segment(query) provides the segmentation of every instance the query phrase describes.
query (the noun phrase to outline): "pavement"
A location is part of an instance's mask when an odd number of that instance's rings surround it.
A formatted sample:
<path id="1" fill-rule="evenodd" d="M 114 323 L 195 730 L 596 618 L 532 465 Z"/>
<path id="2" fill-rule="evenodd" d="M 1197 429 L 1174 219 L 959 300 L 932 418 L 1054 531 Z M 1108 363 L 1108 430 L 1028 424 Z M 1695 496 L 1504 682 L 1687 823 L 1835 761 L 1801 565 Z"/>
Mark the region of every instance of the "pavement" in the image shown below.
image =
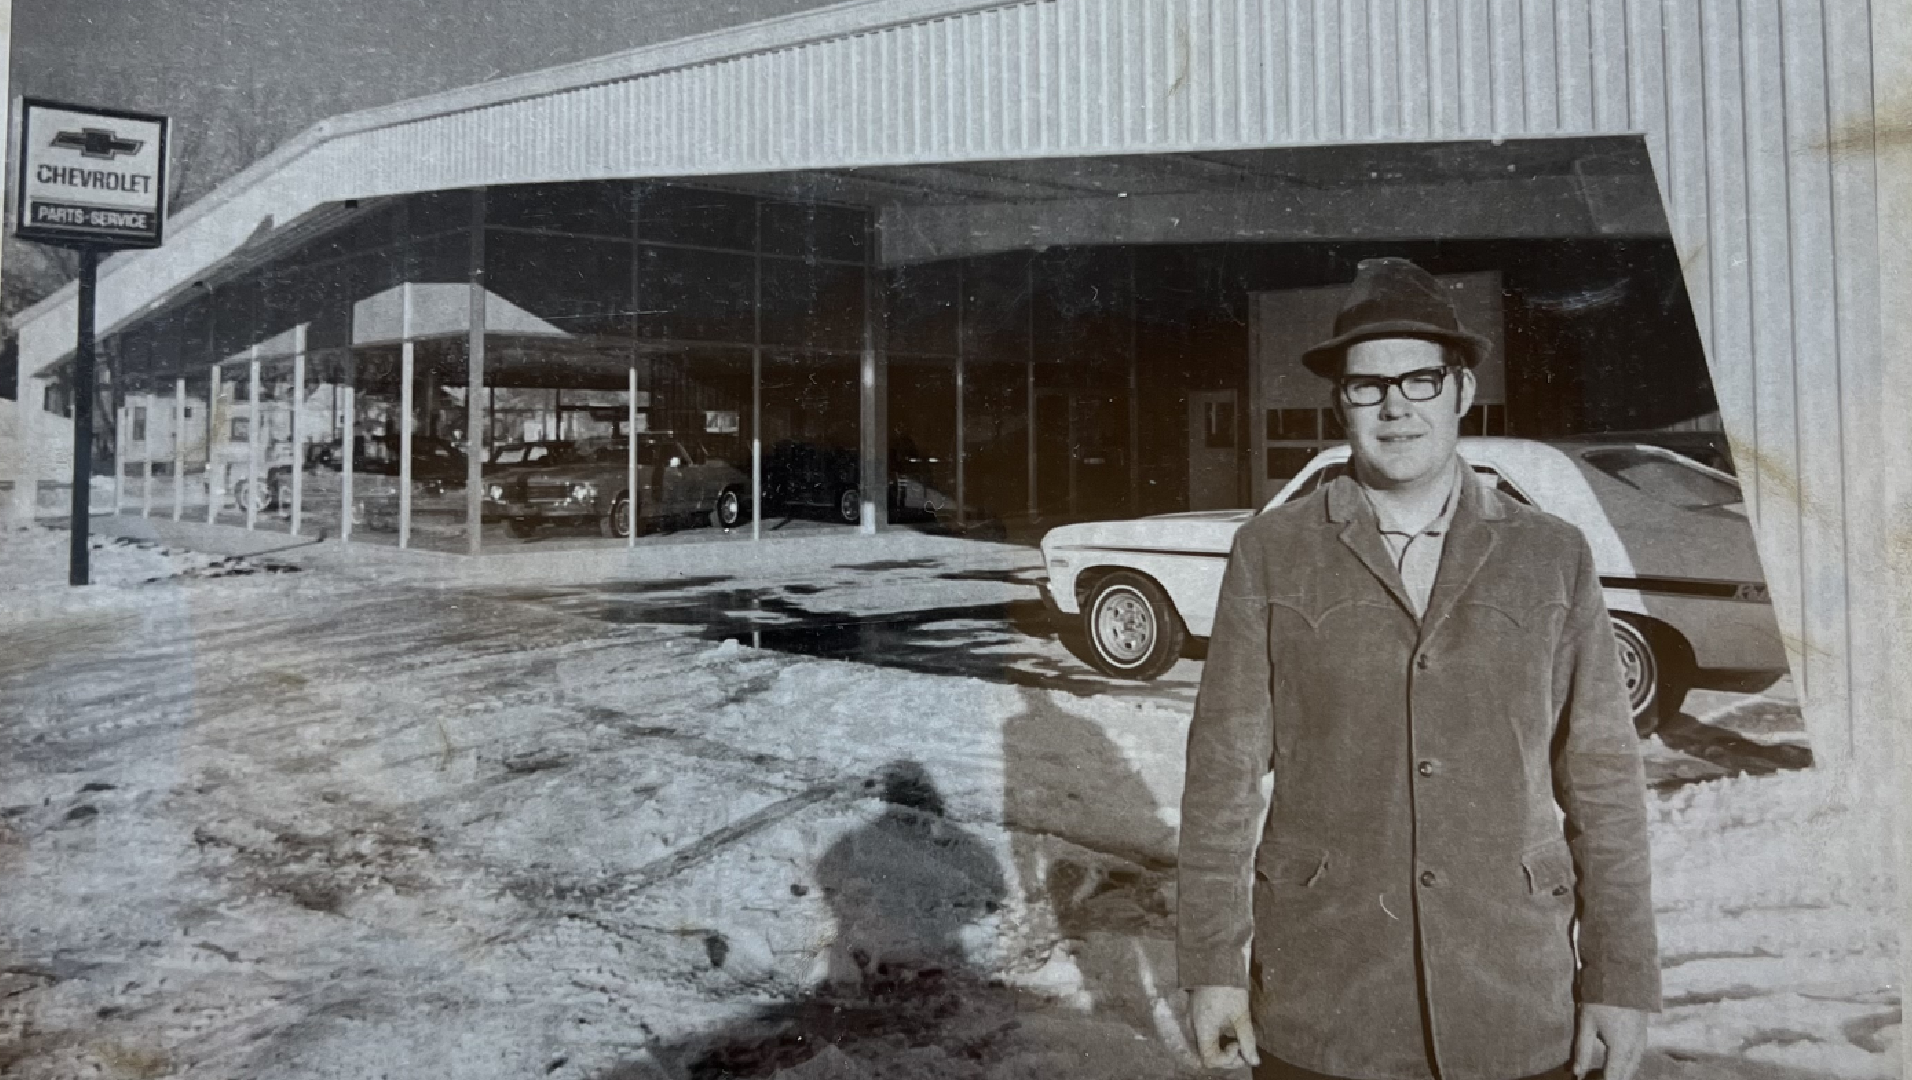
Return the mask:
<path id="1" fill-rule="evenodd" d="M 938 1058 L 923 1075 L 1185 1076 L 1166 973 L 1173 807 L 1180 739 L 1202 667 L 1189 657 L 1152 683 L 1105 679 L 1044 618 L 1033 549 L 907 532 L 726 542 L 719 534 L 632 549 L 585 548 L 478 559 L 125 516 L 94 522 L 103 531 L 310 572 L 156 583 L 123 590 L 126 606 L 52 614 L 0 656 L 0 716 L 14 751 L 0 770 L 0 851 L 21 887 L 0 903 L 0 941 L 16 943 L 0 982 L 0 1068 L 21 1075 L 362 1076 L 388 1070 L 442 1076 L 545 1075 L 583 1080 L 644 1076 L 661 1053 L 758 1057 L 805 1052 L 760 1025 L 872 1024 L 843 1038 L 862 1064 L 819 1055 L 803 1077 L 896 1075 L 929 1040 L 983 1047 L 971 1072 Z M 921 831 L 899 811 L 870 806 L 869 778 L 907 757 L 940 780 L 945 835 L 985 846 L 1026 884 L 1041 866 L 1055 892 L 1008 904 L 977 942 L 998 980 L 867 1017 L 816 994 L 810 961 L 846 913 L 829 905 L 828 852 L 852 835 L 884 847 Z M 1687 712 L 1646 744 L 1649 779 L 1670 801 L 1702 779 L 1799 772 L 1812 760 L 1785 683 L 1762 695 L 1693 694 Z M 1642 1076 L 1788 1080 L 1810 1074 L 1736 1057 L 1654 1052 Z M 1708 944 L 1682 972 L 1740 954 Z"/>
<path id="2" fill-rule="evenodd" d="M 1201 672 L 1199 649 L 1156 680 L 1144 683 L 1106 677 L 1082 660 L 1072 639 L 1045 611 L 1039 591 L 1045 577 L 1038 551 L 1030 546 L 965 539 L 900 527 L 865 536 L 836 526 L 789 530 L 753 542 L 748 531 L 702 529 L 643 539 L 635 547 L 599 540 L 509 546 L 478 558 L 332 539 L 128 515 L 94 519 L 95 531 L 218 554 L 262 557 L 351 578 L 452 589 L 477 588 L 494 598 L 616 625 L 648 625 L 715 642 L 728 640 L 797 656 L 842 660 L 928 675 L 964 676 L 1030 688 L 1192 707 Z M 1806 768 L 1813 762 L 1790 678 L 1758 694 L 1692 691 L 1682 711 L 1644 744 L 1649 782 L 1662 791 L 1720 777 Z"/>

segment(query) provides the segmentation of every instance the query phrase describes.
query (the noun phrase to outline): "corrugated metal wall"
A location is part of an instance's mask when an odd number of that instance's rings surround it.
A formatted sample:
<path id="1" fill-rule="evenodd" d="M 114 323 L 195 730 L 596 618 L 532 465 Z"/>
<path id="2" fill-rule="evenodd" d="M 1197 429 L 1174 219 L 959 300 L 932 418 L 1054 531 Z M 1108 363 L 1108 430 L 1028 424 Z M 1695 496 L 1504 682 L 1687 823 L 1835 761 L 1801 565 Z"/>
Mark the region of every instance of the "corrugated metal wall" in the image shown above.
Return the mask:
<path id="1" fill-rule="evenodd" d="M 102 320 L 122 318 L 228 255 L 267 217 L 281 223 L 330 200 L 484 184 L 1374 140 L 1432 140 L 1644 132 L 1651 148 L 1729 431 L 1740 446 L 1775 595 L 1803 689 L 1814 705 L 1814 746 L 1836 756 L 1850 751 L 1849 489 L 1879 347 L 1870 6 L 1862 0 L 1052 0 L 995 7 L 917 0 L 935 18 L 774 48 L 743 32 L 734 55 L 646 71 L 643 53 L 620 76 L 569 89 L 513 83 L 495 104 L 469 90 L 340 128 L 183 226 L 164 250 L 125 260 L 102 286 Z M 23 331 L 25 354 L 43 363 L 71 346 L 71 303 L 44 308 Z"/>

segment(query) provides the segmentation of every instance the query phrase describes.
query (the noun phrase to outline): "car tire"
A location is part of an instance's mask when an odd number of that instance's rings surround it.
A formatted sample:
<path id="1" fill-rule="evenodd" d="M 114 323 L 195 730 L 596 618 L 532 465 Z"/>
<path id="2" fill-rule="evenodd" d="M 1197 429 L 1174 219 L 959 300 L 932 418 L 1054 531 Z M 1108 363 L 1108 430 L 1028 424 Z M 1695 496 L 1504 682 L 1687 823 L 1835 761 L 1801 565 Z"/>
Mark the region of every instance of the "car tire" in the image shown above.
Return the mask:
<path id="1" fill-rule="evenodd" d="M 521 539 L 529 539 L 537 533 L 538 524 L 535 519 L 513 517 L 505 520 L 506 531 L 510 537 Z"/>
<path id="2" fill-rule="evenodd" d="M 1155 581 L 1140 574 L 1124 571 L 1111 574 L 1094 585 L 1083 606 L 1083 627 L 1087 640 L 1088 659 L 1099 670 L 1112 677 L 1147 680 L 1160 676 L 1178 661 L 1187 638 L 1185 625 L 1171 600 Z"/>
<path id="3" fill-rule="evenodd" d="M 233 498 L 235 507 L 241 511 L 252 510 L 256 513 L 270 512 L 278 504 L 271 485 L 264 483 L 255 484 L 247 480 L 239 480 L 233 486 Z M 256 501 L 257 505 L 251 505 Z"/>
<path id="4" fill-rule="evenodd" d="M 718 496 L 710 515 L 710 520 L 713 527 L 729 530 L 736 527 L 746 519 L 746 515 L 742 498 L 738 488 L 731 487 L 723 490 Z"/>
<path id="5" fill-rule="evenodd" d="M 856 525 L 861 523 L 861 501 L 859 488 L 845 487 L 838 491 L 833 503 L 837 519 L 844 524 Z"/>
<path id="6" fill-rule="evenodd" d="M 621 539 L 629 537 L 635 525 L 635 515 L 633 505 L 628 493 L 620 493 L 614 500 L 609 510 L 599 520 L 600 531 L 604 537 Z"/>
<path id="7" fill-rule="evenodd" d="M 1686 693 L 1684 650 L 1672 632 L 1653 626 L 1645 620 L 1622 614 L 1613 614 L 1611 618 L 1622 677 L 1636 731 L 1642 739 L 1650 735 L 1666 720 L 1678 714 Z"/>

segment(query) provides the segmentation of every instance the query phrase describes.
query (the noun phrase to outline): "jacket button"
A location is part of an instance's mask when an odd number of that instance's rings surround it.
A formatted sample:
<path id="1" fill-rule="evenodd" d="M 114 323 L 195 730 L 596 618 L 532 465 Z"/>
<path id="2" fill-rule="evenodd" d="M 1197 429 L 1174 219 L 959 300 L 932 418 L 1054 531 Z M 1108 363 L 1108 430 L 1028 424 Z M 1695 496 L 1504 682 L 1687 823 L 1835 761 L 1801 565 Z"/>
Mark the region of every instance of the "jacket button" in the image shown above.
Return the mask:
<path id="1" fill-rule="evenodd" d="M 1431 887 L 1435 885 L 1438 879 L 1437 874 L 1432 870 L 1426 870 L 1421 873 L 1419 880 L 1424 887 Z"/>
<path id="2" fill-rule="evenodd" d="M 1416 670 L 1423 671 L 1428 670 L 1430 663 L 1429 659 L 1424 653 L 1416 658 L 1415 663 Z"/>
<path id="3" fill-rule="evenodd" d="M 1434 775 L 1436 771 L 1436 766 L 1434 762 L 1430 760 L 1422 760 L 1419 764 L 1417 770 L 1420 776 L 1426 777 L 1430 777 Z"/>

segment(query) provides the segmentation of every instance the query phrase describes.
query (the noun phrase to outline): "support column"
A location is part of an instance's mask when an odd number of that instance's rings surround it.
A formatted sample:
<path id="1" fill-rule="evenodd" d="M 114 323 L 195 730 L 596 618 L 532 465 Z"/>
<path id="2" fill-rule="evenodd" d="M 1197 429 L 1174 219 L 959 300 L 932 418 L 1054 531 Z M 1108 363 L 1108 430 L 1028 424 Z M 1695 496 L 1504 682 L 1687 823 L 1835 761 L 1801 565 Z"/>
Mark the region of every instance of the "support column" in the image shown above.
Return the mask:
<path id="1" fill-rule="evenodd" d="M 205 473 L 208 503 L 206 513 L 206 521 L 210 524 L 216 521 L 217 513 L 224 499 L 224 488 L 223 463 L 219 461 L 218 449 L 223 441 L 220 437 L 217 406 L 221 390 L 221 364 L 215 363 L 210 367 L 207 418 L 207 464 Z"/>
<path id="2" fill-rule="evenodd" d="M 762 291 L 763 269 L 762 236 L 762 203 L 757 201 L 753 206 L 754 213 L 753 268 L 753 332 L 751 354 L 751 416 L 750 467 L 751 499 L 750 508 L 752 541 L 761 541 L 762 496 L 761 377 L 763 337 L 762 330 Z"/>
<path id="3" fill-rule="evenodd" d="M 291 426 L 292 458 L 289 531 L 292 536 L 301 533 L 303 498 L 303 476 L 305 465 L 305 446 L 310 434 L 306 429 L 306 413 L 305 400 L 307 332 L 308 324 L 302 323 L 294 327 Z"/>
<path id="4" fill-rule="evenodd" d="M 152 433 L 155 417 L 153 407 L 158 397 L 147 391 L 146 423 L 141 442 L 143 464 L 143 478 L 141 508 L 141 518 L 150 518 L 153 500 L 152 493 L 154 475 L 153 470 Z"/>
<path id="5" fill-rule="evenodd" d="M 864 289 L 865 311 L 860 369 L 860 457 L 859 480 L 861 503 L 859 530 L 863 535 L 873 535 L 888 522 L 887 352 L 882 343 L 881 291 L 877 282 L 876 268 L 867 257 L 864 266 Z"/>
<path id="6" fill-rule="evenodd" d="M 245 527 L 249 532 L 255 528 L 258 507 L 262 500 L 260 468 L 265 428 L 261 397 L 261 366 L 258 354 L 258 347 L 255 343 L 249 350 L 248 373 L 248 426 L 245 521 Z"/>
<path id="7" fill-rule="evenodd" d="M 1037 453 L 1037 408 L 1034 323 L 1033 256 L 1028 256 L 1025 265 L 1025 295 L 1029 308 L 1027 323 L 1026 386 L 1026 445 L 1027 509 L 1032 520 L 1039 515 Z"/>
<path id="8" fill-rule="evenodd" d="M 1077 457 L 1078 437 L 1078 395 L 1073 389 L 1065 392 L 1064 407 L 1067 418 L 1065 430 L 1069 465 L 1067 487 L 1067 513 L 1072 519 L 1080 516 L 1079 502 Z"/>
<path id="9" fill-rule="evenodd" d="M 113 487 L 113 514 L 117 518 L 122 511 L 124 499 L 125 459 L 128 414 L 129 408 L 117 386 L 111 386 L 111 393 L 116 402 L 113 455 L 115 472 Z"/>
<path id="10" fill-rule="evenodd" d="M 643 183 L 635 182 L 630 190 L 629 214 L 631 246 L 629 293 L 632 318 L 630 324 L 631 344 L 628 377 L 628 388 L 630 396 L 627 451 L 627 486 L 631 507 L 628 547 L 634 550 L 640 519 L 638 457 L 639 442 L 637 397 L 640 386 L 638 367 L 642 358 L 646 393 L 655 393 L 654 361 L 641 347 L 643 312 L 643 285 L 642 204 Z M 647 396 L 646 409 L 655 408 L 655 400 Z"/>
<path id="11" fill-rule="evenodd" d="M 172 520 L 176 522 L 182 520 L 184 504 L 184 473 L 186 460 L 185 441 L 187 382 L 184 376 L 176 377 L 173 425 L 173 470 L 174 490 Z"/>
<path id="12" fill-rule="evenodd" d="M 1139 449 L 1139 379 L 1138 332 L 1139 302 L 1137 291 L 1136 250 L 1132 245 L 1129 250 L 1129 318 L 1128 381 L 1128 509 L 1131 516 L 1139 516 L 1141 487 Z"/>
<path id="13" fill-rule="evenodd" d="M 486 345 L 485 223 L 486 217 L 486 194 L 482 188 L 472 193 L 471 235 L 469 249 L 469 304 L 467 350 L 467 387 L 466 402 L 467 460 L 466 483 L 467 552 L 474 556 L 480 554 L 484 496 L 483 468 L 485 449 L 489 436 L 488 396 L 485 385 Z"/>
<path id="14" fill-rule="evenodd" d="M 346 353 L 345 368 L 339 390 L 342 421 L 341 450 L 341 474 L 340 541 L 350 542 L 353 524 L 355 444 L 356 438 L 356 354 L 348 349 Z"/>
<path id="15" fill-rule="evenodd" d="M 957 265 L 957 280 L 955 386 L 955 440 L 954 449 L 956 522 L 959 530 L 966 524 L 966 343 L 964 329 L 966 302 L 963 263 L 959 261 Z"/>
<path id="16" fill-rule="evenodd" d="M 413 340 L 413 304 L 412 285 L 409 280 L 401 285 L 401 343 L 399 433 L 399 476 L 398 547 L 402 549 L 409 547 L 412 497 L 412 438 L 414 402 L 415 348 Z"/>
<path id="17" fill-rule="evenodd" d="M 628 369 L 627 398 L 627 505 L 628 525 L 626 538 L 628 549 L 635 549 L 640 509 L 638 498 L 638 440 L 637 426 L 638 376 L 636 364 L 632 363 Z"/>
<path id="18" fill-rule="evenodd" d="M 751 456 L 750 468 L 751 482 L 751 536 L 753 541 L 761 540 L 762 498 L 762 441 L 761 437 L 762 405 L 761 383 L 762 353 L 761 347 L 754 347 L 752 351 Z"/>

